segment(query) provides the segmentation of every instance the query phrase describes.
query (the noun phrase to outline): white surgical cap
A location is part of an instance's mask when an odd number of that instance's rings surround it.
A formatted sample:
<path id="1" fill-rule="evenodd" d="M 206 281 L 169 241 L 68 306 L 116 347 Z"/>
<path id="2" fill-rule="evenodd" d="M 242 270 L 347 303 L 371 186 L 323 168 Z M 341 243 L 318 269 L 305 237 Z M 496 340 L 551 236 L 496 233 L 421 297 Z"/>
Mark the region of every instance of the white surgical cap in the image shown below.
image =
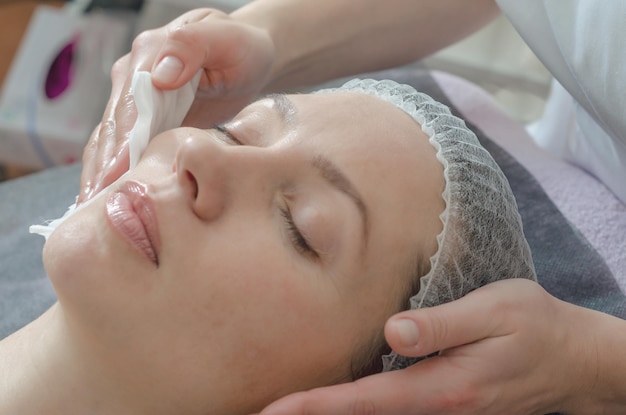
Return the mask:
<path id="1" fill-rule="evenodd" d="M 489 153 L 482 147 L 474 133 L 444 105 L 409 86 L 390 81 L 363 80 L 355 79 L 338 88 L 321 90 L 317 93 L 340 92 L 356 92 L 374 96 L 392 104 L 412 117 L 419 125 L 437 151 L 436 155 L 444 168 L 445 187 L 442 196 L 446 209 L 439 215 L 444 227 L 437 237 L 438 249 L 430 259 L 430 271 L 420 278 L 420 291 L 410 298 L 410 307 L 414 309 L 434 306 L 460 298 L 475 289 L 494 281 L 509 278 L 525 278 L 536 280 L 534 268 L 529 247 L 523 233 L 521 220 L 515 200 L 506 177 Z M 383 357 L 383 372 L 408 367 L 419 359 L 403 357 L 393 352 Z"/>

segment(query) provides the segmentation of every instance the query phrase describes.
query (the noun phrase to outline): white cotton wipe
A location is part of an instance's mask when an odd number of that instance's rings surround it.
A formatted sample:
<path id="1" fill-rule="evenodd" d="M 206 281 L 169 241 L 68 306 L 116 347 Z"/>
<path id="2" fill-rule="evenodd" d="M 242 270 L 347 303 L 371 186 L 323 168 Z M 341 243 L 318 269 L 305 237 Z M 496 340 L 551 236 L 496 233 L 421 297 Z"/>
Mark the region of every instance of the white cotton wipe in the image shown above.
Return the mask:
<path id="1" fill-rule="evenodd" d="M 200 76 L 200 72 L 188 83 L 176 90 L 158 90 L 152 84 L 150 72 L 138 71 L 133 76 L 131 90 L 137 111 L 137 119 L 129 136 L 129 172 L 135 167 L 146 148 L 150 139 L 162 132 L 180 126 L 194 99 Z M 106 193 L 104 188 L 100 193 L 88 201 L 76 207 L 76 203 L 72 204 L 61 218 L 50 221 L 44 225 L 31 225 L 28 232 L 41 235 L 47 240 L 51 233 L 62 223 L 74 214 L 92 203 Z M 108 187 L 112 186 L 124 179 L 128 171 L 115 182 Z"/>

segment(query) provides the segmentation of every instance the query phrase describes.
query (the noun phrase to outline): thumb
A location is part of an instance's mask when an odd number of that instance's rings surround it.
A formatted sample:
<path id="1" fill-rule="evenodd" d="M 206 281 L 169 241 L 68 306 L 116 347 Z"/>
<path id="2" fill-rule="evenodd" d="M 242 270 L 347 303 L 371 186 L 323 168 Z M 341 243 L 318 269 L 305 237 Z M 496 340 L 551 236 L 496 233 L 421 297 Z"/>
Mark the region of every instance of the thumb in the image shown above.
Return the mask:
<path id="1" fill-rule="evenodd" d="M 390 317 L 385 326 L 384 333 L 389 346 L 398 354 L 409 357 L 417 357 L 479 341 L 488 337 L 496 335 L 496 330 L 503 327 L 500 313 L 495 312 L 501 302 L 503 293 L 495 286 L 499 283 L 494 283 L 493 287 L 485 286 L 457 300 L 441 305 L 429 308 L 405 311 Z"/>
<path id="2" fill-rule="evenodd" d="M 211 38 L 207 36 L 215 33 L 204 33 L 207 29 L 212 27 L 211 22 L 205 22 L 206 17 L 217 16 L 224 18 L 224 13 L 209 9 L 194 9 L 180 16 L 162 28 L 152 32 L 164 34 L 164 38 L 160 37 L 156 41 L 148 36 L 144 41 L 139 36 L 133 45 L 134 49 L 136 42 L 138 48 L 147 48 L 152 45 L 160 43 L 160 49 L 151 69 L 152 81 L 157 88 L 166 89 L 175 89 L 181 87 L 193 77 L 202 66 L 203 60 L 207 55 Z"/>
<path id="3" fill-rule="evenodd" d="M 244 52 L 250 48 L 243 33 L 246 29 L 241 24 L 226 20 L 221 13 L 214 12 L 196 21 L 189 22 L 170 31 L 160 49 L 152 69 L 152 80 L 157 88 L 168 89 L 179 88 L 191 79 L 202 67 L 212 86 L 218 93 L 222 90 L 227 79 L 226 71 L 235 69 L 240 63 Z"/>

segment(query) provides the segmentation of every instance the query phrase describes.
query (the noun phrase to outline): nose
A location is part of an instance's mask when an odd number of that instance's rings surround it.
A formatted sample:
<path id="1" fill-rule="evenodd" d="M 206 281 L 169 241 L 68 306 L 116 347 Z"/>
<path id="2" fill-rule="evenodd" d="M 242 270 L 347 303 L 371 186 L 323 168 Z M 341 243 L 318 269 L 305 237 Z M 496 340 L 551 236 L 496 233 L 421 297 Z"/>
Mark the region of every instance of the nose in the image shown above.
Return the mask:
<path id="1" fill-rule="evenodd" d="M 229 194 L 227 171 L 227 165 L 225 144 L 217 143 L 212 137 L 207 137 L 207 133 L 197 131 L 197 133 L 191 132 L 189 136 L 180 143 L 176 156 L 175 164 L 177 179 L 186 194 L 192 210 L 202 221 L 209 221 L 214 220 L 222 214 L 225 208 Z"/>

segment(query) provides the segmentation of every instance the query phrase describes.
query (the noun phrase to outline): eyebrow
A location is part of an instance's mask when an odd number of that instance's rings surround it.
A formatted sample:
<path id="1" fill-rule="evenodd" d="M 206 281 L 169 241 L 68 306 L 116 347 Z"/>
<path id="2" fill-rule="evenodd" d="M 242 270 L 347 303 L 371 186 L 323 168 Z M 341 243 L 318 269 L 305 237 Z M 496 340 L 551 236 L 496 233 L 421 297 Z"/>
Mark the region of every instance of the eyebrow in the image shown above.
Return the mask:
<path id="1" fill-rule="evenodd" d="M 357 189 L 340 168 L 329 159 L 322 155 L 317 155 L 312 159 L 311 164 L 328 183 L 349 197 L 355 204 L 360 214 L 363 231 L 363 244 L 361 252 L 364 252 L 369 238 L 369 218 L 368 209 Z"/>
<path id="2" fill-rule="evenodd" d="M 281 119 L 285 125 L 289 126 L 293 124 L 295 117 L 297 111 L 295 106 L 291 100 L 287 96 L 283 94 L 270 94 L 265 97 L 274 101 L 274 108 Z"/>

